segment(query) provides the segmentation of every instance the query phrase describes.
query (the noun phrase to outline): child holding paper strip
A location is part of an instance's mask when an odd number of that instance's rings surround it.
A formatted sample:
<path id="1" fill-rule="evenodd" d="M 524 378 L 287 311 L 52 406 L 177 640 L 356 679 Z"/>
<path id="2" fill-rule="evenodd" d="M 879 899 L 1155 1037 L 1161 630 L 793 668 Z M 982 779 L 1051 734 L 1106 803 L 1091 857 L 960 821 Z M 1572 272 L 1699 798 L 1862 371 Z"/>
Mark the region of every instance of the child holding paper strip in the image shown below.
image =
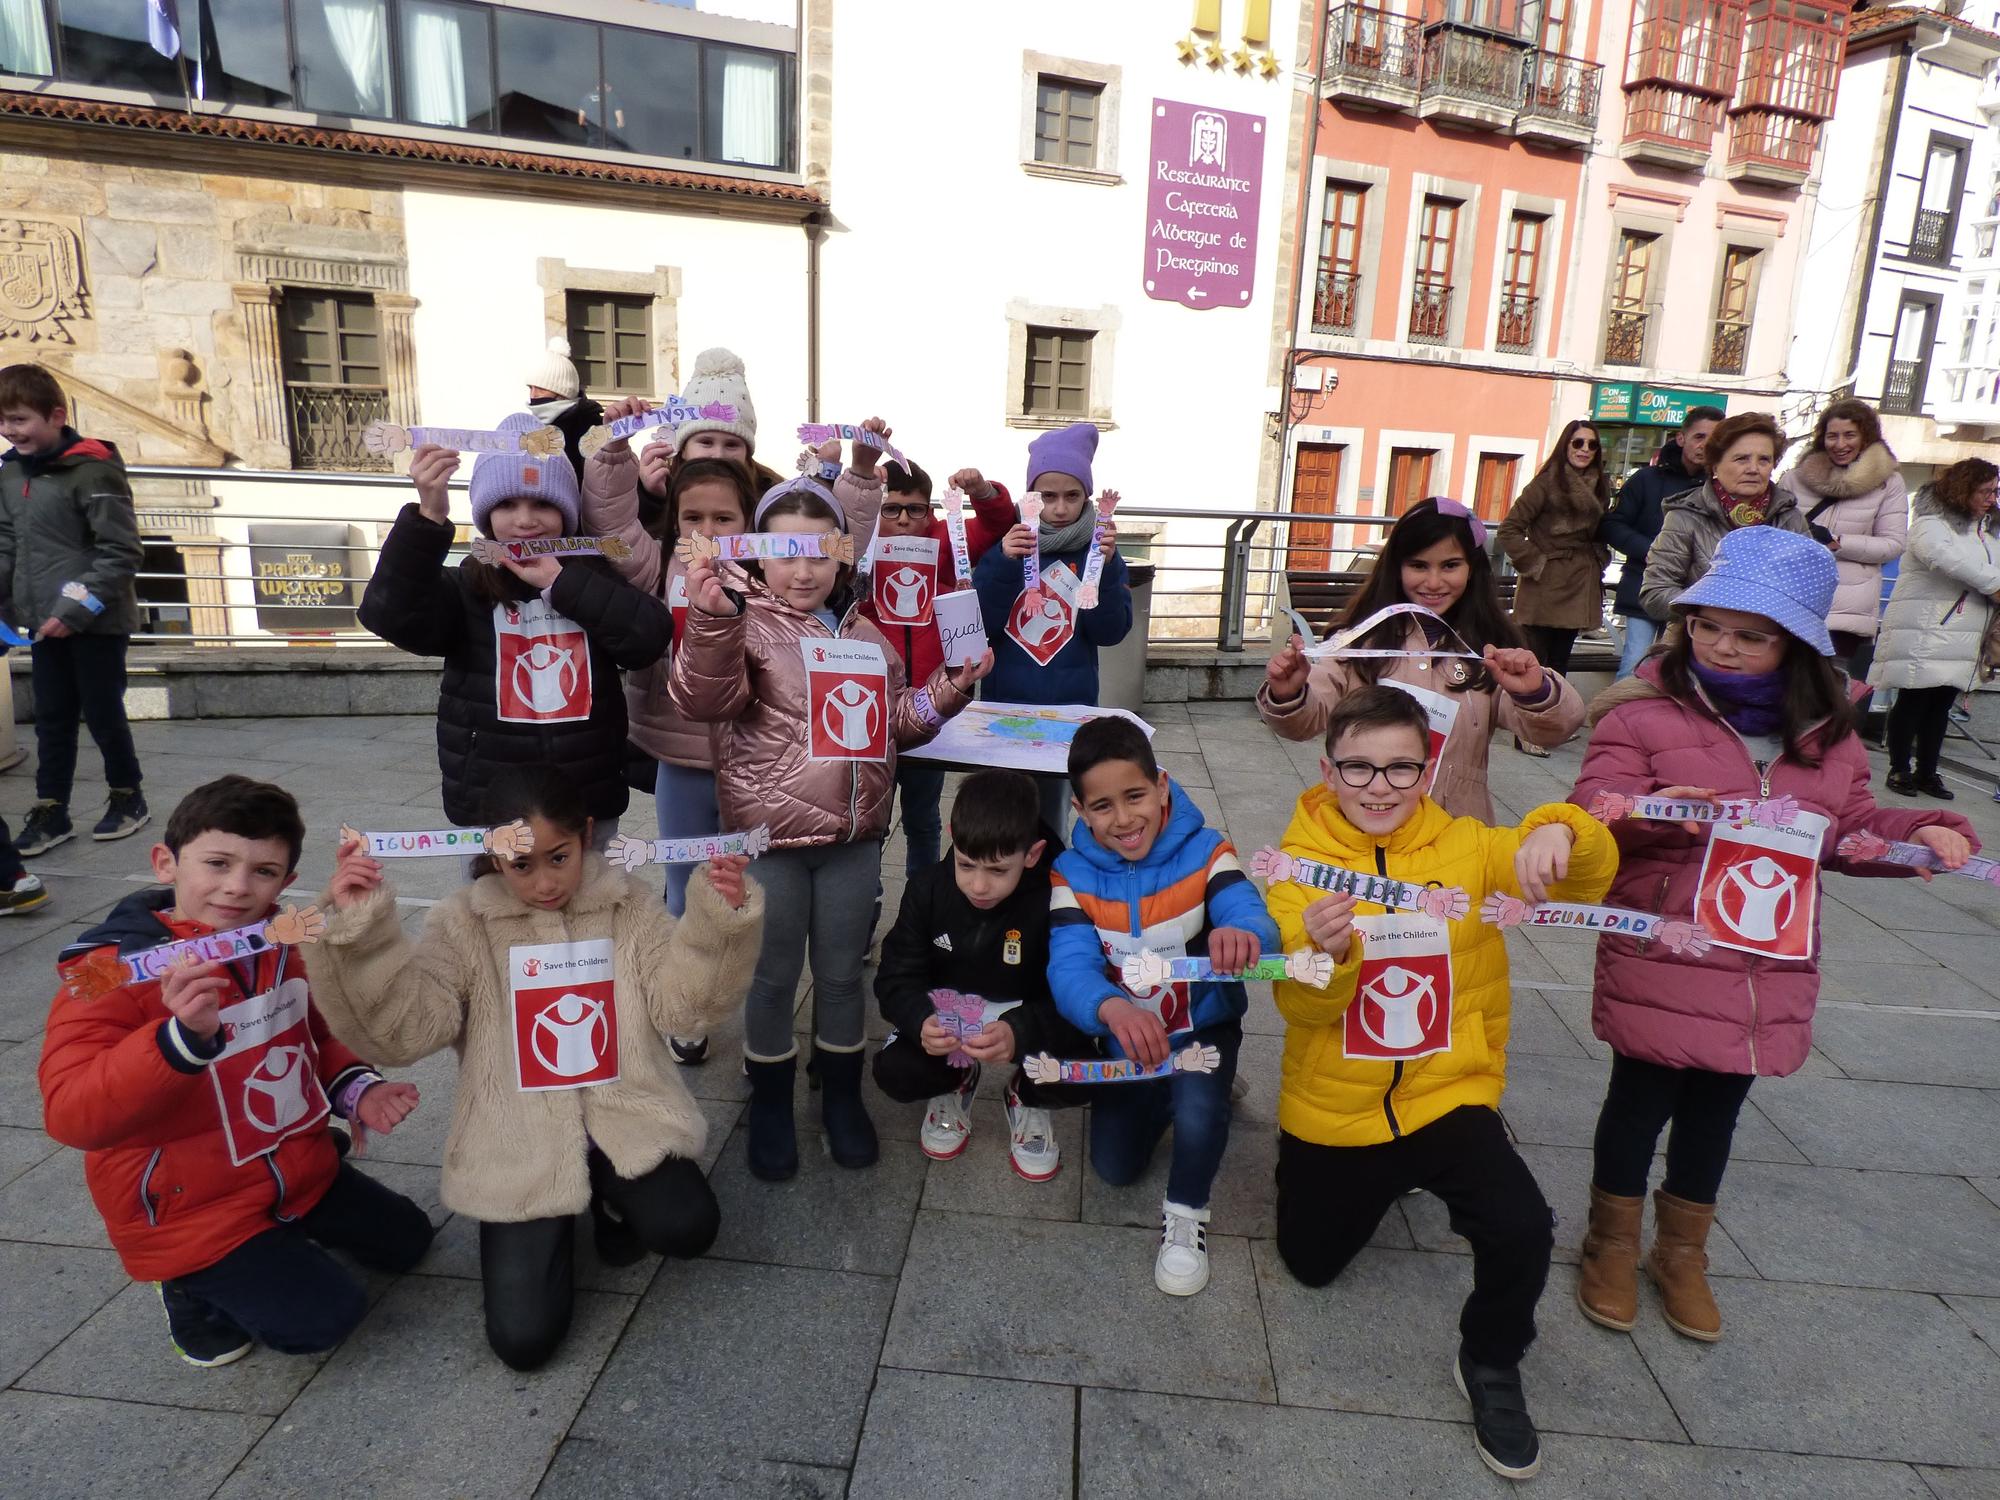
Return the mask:
<path id="1" fill-rule="evenodd" d="M 1551 1214 L 1533 1176 L 1509 1141 L 1497 1110 L 1504 1088 L 1511 1013 L 1507 949 L 1501 930 L 1480 920 L 1480 907 L 1491 892 L 1595 902 L 1617 869 L 1616 846 L 1605 827 L 1565 803 L 1536 808 L 1516 830 L 1451 815 L 1422 792 L 1431 753 L 1430 719 L 1419 702 L 1381 683 L 1346 693 L 1328 713 L 1322 784 L 1304 791 L 1280 847 L 1284 854 L 1426 886 L 1460 887 L 1469 900 L 1462 920 L 1404 913 L 1287 881 L 1272 881 L 1267 897 L 1286 950 L 1309 942 L 1338 961 L 1325 989 L 1280 980 L 1273 995 L 1287 1025 L 1279 1106 L 1277 1248 L 1291 1273 L 1309 1287 L 1330 1284 L 1365 1246 L 1388 1207 L 1413 1187 L 1436 1193 L 1474 1250 L 1473 1290 L 1462 1311 L 1455 1378 L 1472 1405 L 1477 1446 L 1485 1463 L 1508 1478 L 1527 1478 L 1539 1467 L 1539 1444 L 1521 1388 L 1518 1364 L 1535 1337 L 1534 1312 L 1551 1262 Z"/>
<path id="2" fill-rule="evenodd" d="M 712 558 L 689 565 L 687 635 L 671 666 L 670 700 L 689 719 L 715 725 L 717 795 L 724 826 L 741 829 L 768 824 L 774 846 L 753 867 L 769 896 L 771 915 L 746 1007 L 745 1059 L 752 1086 L 747 1143 L 750 1170 L 763 1180 L 786 1180 L 798 1170 L 793 1097 L 798 1052 L 792 1028 L 798 980 L 810 946 L 815 1002 L 814 1069 L 822 1086 L 822 1116 L 829 1152 L 842 1167 L 870 1166 L 878 1156 L 878 1140 L 861 1098 L 865 1018 L 861 974 L 870 940 L 898 746 L 921 745 L 965 705 L 992 658 L 949 672 L 940 668 L 921 687 L 908 684 L 900 658 L 856 604 L 849 565 L 824 556 L 774 559 L 745 567 L 751 578 L 743 591 L 726 588 Z M 847 528 L 840 502 L 820 481 L 802 476 L 765 494 L 753 519 L 758 532 L 837 536 Z"/>
<path id="3" fill-rule="evenodd" d="M 681 397 L 692 404 L 734 409 L 734 417 L 704 416 L 685 421 L 674 428 L 672 441 L 649 442 L 639 453 L 638 515 L 642 523 L 659 536 L 671 521 L 669 491 L 675 467 L 706 458 L 738 462 L 752 472 L 758 497 L 781 480 L 781 476 L 755 459 L 758 419 L 748 390 L 744 360 L 728 348 L 714 347 L 697 354 Z"/>
<path id="4" fill-rule="evenodd" d="M 1588 808 L 1601 796 L 1659 795 L 1694 800 L 1794 798 L 1799 810 L 1781 827 L 1618 819 L 1611 827 L 1624 855 L 1612 900 L 1700 923 L 1715 944 L 1699 958 L 1621 936 L 1602 937 L 1596 955 L 1592 1030 L 1613 1048 L 1612 1074 L 1596 1128 L 1589 1219 L 1577 1296 L 1586 1318 L 1625 1331 L 1636 1323 L 1639 1246 L 1651 1160 L 1660 1131 L 1670 1121 L 1665 1181 L 1655 1196 L 1656 1240 L 1646 1262 L 1671 1328 L 1702 1342 L 1720 1338 L 1721 1317 L 1705 1275 L 1707 1240 L 1738 1114 L 1756 1075 L 1791 1075 L 1807 1058 L 1817 997 L 1817 871 L 1904 877 L 1918 872 L 1888 863 L 1858 864 L 1836 854 L 1841 839 L 1858 832 L 1926 844 L 1945 870 L 1960 867 L 1978 846 L 1965 819 L 1949 812 L 1878 808 L 1870 792 L 1867 750 L 1855 732 L 1848 684 L 1834 666 L 1827 622 L 1839 580 L 1832 554 L 1807 536 L 1759 525 L 1723 537 L 1710 572 L 1671 604 L 1686 627 L 1675 642 L 1593 703 L 1594 730 L 1572 800 Z"/>
<path id="5" fill-rule="evenodd" d="M 1420 654 L 1433 648 L 1458 649 L 1457 642 L 1432 619 L 1406 614 L 1389 619 L 1354 644 L 1368 648 L 1409 650 L 1407 657 L 1308 660 L 1296 635 L 1271 660 L 1256 702 L 1264 721 L 1287 739 L 1306 741 L 1323 735 L 1332 710 L 1345 694 L 1380 681 L 1408 690 L 1432 711 L 1433 732 L 1448 725 L 1429 794 L 1448 812 L 1492 822 L 1493 808 L 1487 782 L 1489 743 L 1496 726 L 1535 746 L 1555 746 L 1567 740 L 1583 723 L 1583 701 L 1561 674 L 1543 669 L 1506 613 L 1495 591 L 1483 524 L 1457 501 L 1435 496 L 1410 507 L 1392 529 L 1378 561 L 1336 628 L 1349 629 L 1392 605 L 1416 604 L 1440 617 L 1483 661 Z"/>

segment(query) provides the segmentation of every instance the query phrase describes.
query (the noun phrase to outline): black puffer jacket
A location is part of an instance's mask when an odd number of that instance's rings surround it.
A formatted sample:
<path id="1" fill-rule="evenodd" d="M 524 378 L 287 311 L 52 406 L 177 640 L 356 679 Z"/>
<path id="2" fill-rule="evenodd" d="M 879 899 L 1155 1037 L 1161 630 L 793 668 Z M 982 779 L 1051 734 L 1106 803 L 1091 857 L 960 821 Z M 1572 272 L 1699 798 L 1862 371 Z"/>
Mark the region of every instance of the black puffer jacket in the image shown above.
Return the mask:
<path id="1" fill-rule="evenodd" d="M 1636 469 L 1623 484 L 1615 503 L 1599 526 L 1598 537 L 1626 558 L 1613 604 L 1617 612 L 1628 617 L 1647 617 L 1639 596 L 1649 549 L 1662 528 L 1664 500 L 1699 487 L 1703 476 L 1686 468 L 1678 438 L 1667 440 L 1652 463 Z"/>
<path id="2" fill-rule="evenodd" d="M 536 762 L 560 765 L 585 787 L 591 816 L 616 819 L 628 804 L 623 762 L 628 719 L 618 669 L 638 669 L 661 659 L 671 643 L 672 616 L 664 602 L 625 583 L 608 565 L 589 557 L 564 562 L 549 595 L 552 607 L 587 633 L 592 686 L 590 716 L 582 722 L 537 724 L 500 721 L 496 699 L 497 651 L 493 605 L 473 591 L 476 564 L 466 560 L 454 571 L 443 567 L 454 534 L 451 526 L 430 521 L 411 503 L 402 509 L 385 543 L 359 609 L 361 623 L 381 638 L 411 653 L 445 658 L 438 711 L 438 750 L 445 814 L 457 826 L 478 826 L 486 784 L 497 766 Z M 507 574 L 513 595 L 526 602 L 537 591 Z"/>

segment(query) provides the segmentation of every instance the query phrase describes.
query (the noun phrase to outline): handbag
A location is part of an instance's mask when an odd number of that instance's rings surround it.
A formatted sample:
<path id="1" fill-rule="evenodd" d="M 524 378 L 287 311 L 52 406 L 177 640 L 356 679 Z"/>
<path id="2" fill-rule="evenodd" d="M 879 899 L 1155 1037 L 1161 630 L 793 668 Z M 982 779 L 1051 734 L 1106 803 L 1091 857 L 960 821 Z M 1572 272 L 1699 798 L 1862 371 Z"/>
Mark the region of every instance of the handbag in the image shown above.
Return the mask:
<path id="1" fill-rule="evenodd" d="M 1834 539 L 1833 533 L 1827 528 L 1817 524 L 1817 517 L 1838 501 L 1839 497 L 1829 497 L 1821 500 L 1805 517 L 1808 530 L 1813 539 L 1822 545 L 1831 547 Z"/>

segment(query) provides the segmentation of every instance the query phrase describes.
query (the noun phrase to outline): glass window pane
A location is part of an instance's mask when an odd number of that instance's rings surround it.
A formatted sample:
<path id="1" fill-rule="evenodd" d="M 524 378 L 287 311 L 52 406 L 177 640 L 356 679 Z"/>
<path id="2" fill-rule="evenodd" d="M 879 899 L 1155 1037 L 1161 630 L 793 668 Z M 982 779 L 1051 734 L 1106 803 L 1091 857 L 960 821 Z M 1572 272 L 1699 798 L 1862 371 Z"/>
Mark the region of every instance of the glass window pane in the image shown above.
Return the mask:
<path id="1" fill-rule="evenodd" d="M 383 0 L 296 0 L 293 11 L 301 107 L 323 113 L 381 118 L 391 117 L 386 6 Z"/>
<path id="2" fill-rule="evenodd" d="M 404 0 L 400 8 L 402 100 L 403 118 L 416 123 L 494 131 L 491 62 L 491 32 L 488 14 L 480 8 L 437 0 Z"/>
<path id="3" fill-rule="evenodd" d="M 1098 95 L 1094 90 L 1072 87 L 1068 92 L 1068 111 L 1073 120 L 1095 121 Z"/>
<path id="4" fill-rule="evenodd" d="M 147 6 L 123 0 L 60 0 L 58 12 L 61 29 L 65 77 L 76 82 L 146 91 L 178 97 L 183 93 L 181 75 L 174 61 L 153 50 L 147 39 Z"/>
<path id="5" fill-rule="evenodd" d="M 525 139 L 572 145 L 602 145 L 602 104 L 598 62 L 598 29 L 592 24 L 504 9 L 495 13 L 499 83 L 498 112 L 501 133 Z"/>
<path id="6" fill-rule="evenodd" d="M 52 53 L 41 0 L 0 0 L 0 72 L 25 75 L 46 76 L 52 72 Z"/>
<path id="7" fill-rule="evenodd" d="M 704 108 L 706 156 L 715 161 L 773 168 L 784 168 L 788 154 L 789 125 L 784 113 L 786 60 L 778 55 L 710 44 L 704 50 Z"/>
<path id="8" fill-rule="evenodd" d="M 195 36 L 188 38 L 191 73 L 198 56 L 201 77 L 194 91 L 206 100 L 278 108 L 290 107 L 293 102 L 288 40 L 284 10 L 266 0 L 209 0 L 199 7 L 181 7 L 184 38 L 192 23 Z M 1 13 L 11 0 L 0 0 Z M 0 19 L 0 33 L 4 33 L 5 21 Z"/>
<path id="9" fill-rule="evenodd" d="M 685 38 L 612 28 L 605 33 L 605 58 L 612 144 L 637 153 L 688 160 L 699 155 L 698 44 Z"/>

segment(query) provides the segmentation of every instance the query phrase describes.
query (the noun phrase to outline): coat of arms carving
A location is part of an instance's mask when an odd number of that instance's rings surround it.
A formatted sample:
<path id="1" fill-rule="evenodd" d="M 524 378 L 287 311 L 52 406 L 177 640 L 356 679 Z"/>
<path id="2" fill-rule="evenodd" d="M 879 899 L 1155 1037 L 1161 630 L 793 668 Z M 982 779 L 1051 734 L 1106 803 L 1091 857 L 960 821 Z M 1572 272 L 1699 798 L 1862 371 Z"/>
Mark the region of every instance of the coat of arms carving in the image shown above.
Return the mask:
<path id="1" fill-rule="evenodd" d="M 74 342 L 67 328 L 68 321 L 88 316 L 78 234 L 60 223 L 0 217 L 0 340 L 18 338 L 33 342 Z"/>

